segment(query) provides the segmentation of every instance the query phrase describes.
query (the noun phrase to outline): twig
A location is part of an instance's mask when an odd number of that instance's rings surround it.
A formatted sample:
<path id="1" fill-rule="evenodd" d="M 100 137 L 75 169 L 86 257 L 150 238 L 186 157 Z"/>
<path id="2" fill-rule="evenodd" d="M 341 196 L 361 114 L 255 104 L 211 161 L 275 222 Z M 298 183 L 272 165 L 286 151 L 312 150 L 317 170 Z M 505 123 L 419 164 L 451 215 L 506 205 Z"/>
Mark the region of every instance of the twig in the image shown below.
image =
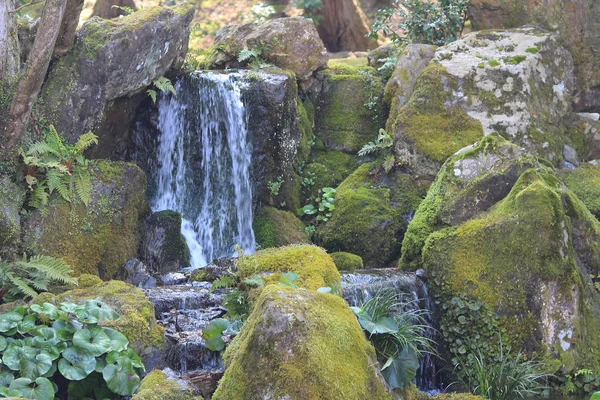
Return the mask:
<path id="1" fill-rule="evenodd" d="M 17 12 L 23 8 L 39 3 L 46 1 L 44 0 L 34 0 L 30 3 L 28 3 L 18 7 L 15 9 L 11 11 L 8 12 L 12 14 L 13 14 Z"/>

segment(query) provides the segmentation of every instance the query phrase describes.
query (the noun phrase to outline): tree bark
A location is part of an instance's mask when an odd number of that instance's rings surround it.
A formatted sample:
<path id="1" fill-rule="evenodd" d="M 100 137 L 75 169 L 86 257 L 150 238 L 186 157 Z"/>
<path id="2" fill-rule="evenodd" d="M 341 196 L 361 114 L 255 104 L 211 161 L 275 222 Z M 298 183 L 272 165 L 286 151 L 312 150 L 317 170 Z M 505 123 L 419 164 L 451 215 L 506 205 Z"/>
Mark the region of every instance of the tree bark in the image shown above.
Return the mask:
<path id="1" fill-rule="evenodd" d="M 48 68 L 61 27 L 66 6 L 68 0 L 47 0 L 39 25 L 32 49 L 25 70 L 20 79 L 15 93 L 12 100 L 8 117 L 7 129 L 4 133 L 5 142 L 2 147 L 2 154 L 5 158 L 13 156 L 15 145 L 25 130 L 34 104 L 38 96 Z"/>
<path id="2" fill-rule="evenodd" d="M 80 17 L 81 12 L 84 4 L 84 0 L 68 0 L 65 12 L 54 51 L 53 55 L 54 57 L 61 56 L 68 52 L 75 36 Z"/>
<path id="3" fill-rule="evenodd" d="M 8 12 L 13 11 L 14 5 L 12 0 L 4 0 L 0 2 L 0 80 L 4 84 L 14 76 L 19 71 L 19 55 L 20 53 L 18 39 L 18 31 L 12 14 Z"/>
<path id="4" fill-rule="evenodd" d="M 105 19 L 110 19 L 118 17 L 127 14 L 122 10 L 112 6 L 127 7 L 137 10 L 136 8 L 134 0 L 97 0 L 94 6 L 93 12 L 93 16 L 98 16 Z"/>
<path id="5" fill-rule="evenodd" d="M 320 11 L 322 18 L 318 23 L 317 29 L 328 51 L 332 52 L 347 51 L 364 51 L 378 47 L 377 41 L 370 39 L 364 36 L 370 31 L 369 22 L 359 4 L 358 0 L 322 0 L 323 5 Z"/>

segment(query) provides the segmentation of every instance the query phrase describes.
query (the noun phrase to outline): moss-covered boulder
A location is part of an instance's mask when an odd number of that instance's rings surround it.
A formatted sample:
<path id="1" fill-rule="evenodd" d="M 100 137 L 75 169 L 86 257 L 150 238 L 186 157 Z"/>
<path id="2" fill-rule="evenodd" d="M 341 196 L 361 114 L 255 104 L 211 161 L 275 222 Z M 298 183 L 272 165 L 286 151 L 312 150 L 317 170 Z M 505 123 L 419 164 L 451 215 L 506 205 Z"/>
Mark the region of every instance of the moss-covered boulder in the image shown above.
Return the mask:
<path id="1" fill-rule="evenodd" d="M 354 254 L 343 252 L 336 252 L 331 254 L 331 258 L 332 258 L 336 266 L 339 271 L 352 271 L 364 268 L 363 259 L 359 256 Z"/>
<path id="2" fill-rule="evenodd" d="M 137 257 L 139 242 L 139 221 L 149 210 L 145 195 L 146 185 L 146 176 L 136 165 L 122 162 L 96 161 L 91 168 L 92 182 L 92 193 L 89 205 L 67 203 L 55 193 L 51 196 L 48 205 L 34 211 L 24 219 L 23 247 L 30 253 L 50 255 L 62 259 L 74 268 L 76 274 L 88 273 L 106 279 L 115 277 L 120 267 L 131 258 Z"/>
<path id="3" fill-rule="evenodd" d="M 398 259 L 400 252 L 400 245 L 410 217 L 423 197 L 424 189 L 408 175 L 397 171 L 386 174 L 376 174 L 377 167 L 373 162 L 361 166 L 338 186 L 335 198 L 335 209 L 330 220 L 318 226 L 315 235 L 315 242 L 332 252 L 347 252 L 359 255 L 367 268 L 379 268 L 388 266 Z"/>
<path id="4" fill-rule="evenodd" d="M 167 342 L 164 333 L 164 329 L 156 322 L 154 306 L 145 296 L 142 291 L 121 281 L 99 282 L 95 276 L 84 275 L 79 288 L 68 291 L 59 295 L 41 294 L 33 301 L 37 303 L 50 302 L 58 303 L 66 301 L 80 304 L 89 299 L 97 299 L 107 304 L 120 314 L 120 318 L 116 321 L 102 320 L 101 325 L 109 327 L 119 331 L 129 339 L 130 345 L 143 359 L 146 365 L 152 365 L 167 348 Z"/>
<path id="5" fill-rule="evenodd" d="M 260 50 L 260 58 L 279 67 L 293 71 L 299 80 L 307 80 L 314 71 L 325 68 L 328 60 L 327 51 L 311 19 L 295 17 L 293 18 L 280 18 L 268 20 L 261 22 L 253 22 L 236 25 L 228 25 L 217 32 L 214 45 L 216 53 L 211 62 L 211 67 L 216 69 L 236 67 L 240 66 L 239 55 L 242 50 Z"/>
<path id="6" fill-rule="evenodd" d="M 213 397 L 214 400 L 259 399 L 291 399 L 295 400 L 324 399 L 391 399 L 378 377 L 373 361 L 375 357 L 374 349 L 367 341 L 355 317 L 343 299 L 333 295 L 269 285 L 263 291 L 242 330 L 226 350 L 224 357 L 226 371 Z"/>
<path id="7" fill-rule="evenodd" d="M 337 187 L 345 179 L 357 169 L 359 165 L 359 157 L 355 154 L 350 154 L 340 151 L 330 150 L 322 146 L 322 142 L 319 142 L 312 152 L 308 163 L 302 170 L 301 179 L 301 195 L 302 205 L 310 203 L 312 199 L 317 198 L 320 190 L 326 187 Z"/>
<path id="8" fill-rule="evenodd" d="M 600 4 L 594 0 L 573 0 L 566 3 L 560 0 L 549 0 L 542 2 L 531 0 L 471 0 L 468 4 L 468 13 L 474 29 L 499 29 L 514 28 L 529 24 L 537 25 L 550 31 L 558 31 L 562 42 L 570 51 L 574 58 L 576 81 L 579 93 L 575 100 L 576 107 L 582 110 L 591 109 L 598 109 L 600 102 L 598 95 L 598 87 L 600 83 L 600 71 L 597 67 L 600 57 L 597 50 L 600 46 L 600 32 L 597 21 L 600 17 Z"/>
<path id="9" fill-rule="evenodd" d="M 94 130 L 105 117 L 105 112 L 116 99 L 142 91 L 156 79 L 164 74 L 173 66 L 181 65 L 186 54 L 189 35 L 189 25 L 194 13 L 194 7 L 187 5 L 171 7 L 156 7 L 144 9 L 122 18 L 107 21 L 97 17 L 87 20 L 78 31 L 71 50 L 53 65 L 42 91 L 41 96 L 43 103 L 42 109 L 49 123 L 53 123 L 59 132 L 73 142 L 82 134 L 90 130 Z M 114 140 L 103 140 L 102 132 L 95 131 L 100 136 L 99 147 L 115 145 Z"/>
<path id="10" fill-rule="evenodd" d="M 377 137 L 380 128 L 384 128 L 386 115 L 383 105 L 383 84 L 375 69 L 368 67 L 358 68 L 340 64 L 319 74 L 323 81 L 315 117 L 315 136 L 322 141 L 326 148 L 356 154 L 363 146 Z"/>
<path id="11" fill-rule="evenodd" d="M 149 268 L 149 272 L 154 275 L 162 275 L 171 272 L 175 272 L 187 267 L 190 265 L 190 256 L 188 247 L 181 233 L 182 218 L 180 214 L 174 211 L 168 210 L 152 213 L 143 223 L 141 229 L 140 260 Z"/>
<path id="12" fill-rule="evenodd" d="M 271 207 L 263 207 L 259 214 L 254 218 L 253 227 L 257 244 L 262 249 L 305 243 L 309 242 L 304 229 L 304 225 L 295 215 L 288 211 L 284 211 Z"/>
<path id="13" fill-rule="evenodd" d="M 550 370 L 567 372 L 586 366 L 600 367 L 600 319 L 596 311 L 600 305 L 600 299 L 592 281 L 600 267 L 600 225 L 578 198 L 561 183 L 552 167 L 506 142 L 489 136 L 472 149 L 467 150 L 447 161 L 410 224 L 404 240 L 402 266 L 406 268 L 424 268 L 428 275 L 435 276 L 446 284 L 440 290 L 451 296 L 470 296 L 482 302 L 499 317 L 500 326 L 508 329 L 504 339 L 514 347 L 529 353 L 535 351 L 545 356 Z M 472 336 L 462 340 L 478 340 Z"/>
<path id="14" fill-rule="evenodd" d="M 282 273 L 291 272 L 299 275 L 296 285 L 312 290 L 316 290 L 322 287 L 340 287 L 340 275 L 331 257 L 324 249 L 310 245 L 292 245 L 284 247 L 262 250 L 252 255 L 242 257 L 238 265 L 238 275 L 242 279 L 250 277 L 256 274 L 272 274 L 272 280 L 276 280 Z"/>
<path id="15" fill-rule="evenodd" d="M 584 164 L 573 170 L 567 170 L 563 172 L 564 180 L 566 185 L 586 206 L 595 217 L 600 219 L 600 166 L 592 164 Z"/>
<path id="16" fill-rule="evenodd" d="M 138 390 L 131 400 L 200 400 L 203 398 L 195 394 L 193 389 L 187 386 L 183 386 L 180 380 L 171 379 L 163 371 L 155 370 L 149 373 L 142 381 Z"/>
<path id="17" fill-rule="evenodd" d="M 21 222 L 20 211 L 23 205 L 25 194 L 25 188 L 21 185 L 17 184 L 7 177 L 0 177 L 0 257 L 13 256 L 18 249 L 21 241 Z"/>

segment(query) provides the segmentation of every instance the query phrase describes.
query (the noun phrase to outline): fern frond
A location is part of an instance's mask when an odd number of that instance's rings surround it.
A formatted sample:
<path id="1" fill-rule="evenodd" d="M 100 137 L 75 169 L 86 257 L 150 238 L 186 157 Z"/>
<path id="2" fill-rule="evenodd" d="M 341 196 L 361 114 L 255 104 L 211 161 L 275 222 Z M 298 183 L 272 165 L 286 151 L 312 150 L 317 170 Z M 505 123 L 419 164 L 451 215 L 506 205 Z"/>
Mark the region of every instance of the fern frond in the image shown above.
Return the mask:
<path id="1" fill-rule="evenodd" d="M 89 132 L 80 136 L 78 140 L 75 144 L 73 148 L 73 155 L 77 156 L 83 153 L 87 149 L 93 145 L 98 143 L 98 136 L 97 136 L 91 132 Z"/>
<path id="2" fill-rule="evenodd" d="M 11 284 L 15 286 L 15 290 L 16 289 L 27 297 L 33 297 L 37 295 L 37 292 L 32 288 L 23 280 L 20 278 L 15 276 L 11 273 L 10 273 L 6 275 L 9 279 Z"/>
<path id="3" fill-rule="evenodd" d="M 386 173 L 388 173 L 394 168 L 396 164 L 395 157 L 392 155 L 388 155 L 384 160 L 382 164 L 383 167 Z"/>
<path id="4" fill-rule="evenodd" d="M 51 281 L 56 281 L 65 284 L 77 284 L 77 279 L 71 276 L 72 272 L 73 272 L 70 266 L 65 263 L 61 260 L 48 256 L 38 255 L 31 257 L 28 262 L 22 261 L 15 261 L 15 265 L 16 265 L 26 270 L 29 269 L 34 269 L 46 275 L 47 279 Z"/>
<path id="5" fill-rule="evenodd" d="M 171 92 L 174 96 L 178 96 L 177 95 L 176 91 L 171 81 L 167 78 L 163 76 L 162 76 L 153 82 L 156 87 L 157 88 L 163 92 Z"/>
<path id="6" fill-rule="evenodd" d="M 245 62 L 249 62 L 256 59 L 260 56 L 261 52 L 261 50 L 257 48 L 252 48 L 254 49 L 243 49 L 239 52 L 238 57 L 238 62 L 242 63 Z"/>
<path id="7" fill-rule="evenodd" d="M 147 89 L 147 93 L 151 98 L 154 104 L 155 102 L 156 104 L 157 96 L 157 92 L 154 90 L 149 89 L 148 91 Z"/>
<path id="8" fill-rule="evenodd" d="M 34 208 L 38 208 L 47 204 L 49 195 L 46 191 L 47 187 L 43 182 L 37 185 L 33 190 L 29 201 L 29 205 Z"/>
<path id="9" fill-rule="evenodd" d="M 58 152 L 60 158 L 64 158 L 67 149 L 64 144 L 62 139 L 53 125 L 49 126 L 50 135 L 46 138 L 49 145 L 55 148 Z"/>
<path id="10" fill-rule="evenodd" d="M 86 208 L 91 200 L 92 187 L 90 175 L 88 170 L 83 168 L 78 168 L 75 172 L 75 188 L 79 198 L 79 199 L 85 204 Z"/>
<path id="11" fill-rule="evenodd" d="M 40 155 L 53 154 L 59 157 L 61 156 L 58 150 L 46 142 L 44 141 L 36 142 L 30 146 L 26 154 L 29 156 L 34 155 Z"/>
<path id="12" fill-rule="evenodd" d="M 379 150 L 379 148 L 377 144 L 373 142 L 369 142 L 368 144 L 364 145 L 358 153 L 358 155 L 362 157 L 375 152 Z"/>

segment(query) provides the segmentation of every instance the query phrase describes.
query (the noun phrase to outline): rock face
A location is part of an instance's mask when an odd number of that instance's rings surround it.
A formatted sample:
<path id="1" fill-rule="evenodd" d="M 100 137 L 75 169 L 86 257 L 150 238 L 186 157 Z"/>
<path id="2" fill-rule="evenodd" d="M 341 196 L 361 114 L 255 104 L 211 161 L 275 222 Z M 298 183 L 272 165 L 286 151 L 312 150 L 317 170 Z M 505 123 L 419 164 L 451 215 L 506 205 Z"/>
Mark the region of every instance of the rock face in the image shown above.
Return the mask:
<path id="1" fill-rule="evenodd" d="M 368 163 L 361 166 L 340 184 L 337 190 L 335 200 L 335 210 L 330 220 L 317 226 L 314 242 L 332 252 L 347 252 L 359 255 L 367 268 L 380 268 L 388 266 L 398 259 L 401 241 L 411 215 L 418 205 L 424 193 L 423 189 L 407 175 L 398 172 L 376 175 L 377 165 Z"/>
<path id="2" fill-rule="evenodd" d="M 95 17 L 86 22 L 78 32 L 71 50 L 54 65 L 42 90 L 41 96 L 44 101 L 44 112 L 49 122 L 54 124 L 58 131 L 69 140 L 74 141 L 82 134 L 97 127 L 104 120 L 106 110 L 116 99 L 142 91 L 156 79 L 166 73 L 171 67 L 181 65 L 186 53 L 189 34 L 188 26 L 193 16 L 194 8 L 190 6 L 179 6 L 171 8 L 160 7 L 145 9 L 125 17 L 113 20 L 103 20 Z M 104 145 L 102 133 L 98 131 L 100 146 Z"/>
<path id="3" fill-rule="evenodd" d="M 378 46 L 377 41 L 366 37 L 370 30 L 370 24 L 360 5 L 359 0 L 348 0 L 344 1 L 332 0 L 322 0 L 322 6 L 319 11 L 319 21 L 317 28 L 320 36 L 329 52 L 350 51 L 365 51 L 369 49 L 373 49 Z"/>
<path id="4" fill-rule="evenodd" d="M 542 2 L 531 0 L 475 0 L 468 3 L 469 18 L 476 29 L 516 28 L 526 24 L 534 24 L 550 30 L 558 30 L 562 42 L 572 53 L 575 65 L 575 74 L 577 78 L 577 91 L 574 101 L 579 110 L 600 110 L 600 72 L 597 67 L 600 57 L 600 26 L 598 22 L 600 15 L 600 3 L 594 0 L 574 0 L 570 1 L 550 0 Z"/>
<path id="5" fill-rule="evenodd" d="M 73 205 L 53 195 L 47 206 L 33 211 L 25 220 L 23 226 L 24 233 L 23 242 L 24 249 L 34 254 L 43 254 L 60 258 L 73 267 L 77 274 L 87 273 L 109 279 L 115 277 L 122 265 L 131 258 L 137 256 L 139 244 L 139 220 L 149 211 L 145 195 L 146 185 L 146 176 L 136 165 L 120 162 L 98 161 L 92 169 L 92 199 L 87 208 L 82 204 Z"/>
<path id="6" fill-rule="evenodd" d="M 580 200 L 559 181 L 553 168 L 517 147 L 496 136 L 488 136 L 472 148 L 465 149 L 446 162 L 409 226 L 403 242 L 401 266 L 409 269 L 424 268 L 429 275 L 443 278 L 452 296 L 469 295 L 482 302 L 499 316 L 501 326 L 510 327 L 520 326 L 518 330 L 509 329 L 508 341 L 515 348 L 547 354 L 552 367 L 567 372 L 585 365 L 600 365 L 596 352 L 600 322 L 596 312 L 600 299 L 591 279 L 599 269 L 597 241 L 600 237 L 600 225 Z"/>
<path id="7" fill-rule="evenodd" d="M 375 355 L 374 350 L 367 341 L 353 314 L 342 298 L 337 296 L 269 285 L 263 291 L 242 330 L 226 350 L 224 357 L 226 371 L 213 397 L 214 400 L 261 399 L 265 398 L 274 399 L 391 399 L 378 378 L 372 361 Z"/>
<path id="8" fill-rule="evenodd" d="M 180 214 L 173 211 L 167 210 L 151 214 L 144 222 L 141 229 L 140 260 L 149 268 L 149 272 L 155 276 L 160 276 L 170 272 L 176 272 L 190 265 L 190 257 L 189 250 L 181 233 L 182 218 Z"/>
<path id="9" fill-rule="evenodd" d="M 567 146 L 574 149 L 575 163 L 588 157 L 590 136 L 582 129 L 572 129 L 570 112 L 573 87 L 572 58 L 566 49 L 561 47 L 556 36 L 530 28 L 524 28 L 508 31 L 472 33 L 453 43 L 438 49 L 433 59 L 418 78 L 409 102 L 388 120 L 388 131 L 395 132 L 395 150 L 397 158 L 419 175 L 434 176 L 442 162 L 459 149 L 494 131 L 557 165 L 561 165 L 564 159 L 563 154 Z"/>
<path id="10" fill-rule="evenodd" d="M 272 207 L 263 207 L 259 214 L 255 218 L 253 225 L 257 245 L 262 249 L 285 246 L 292 244 L 308 243 L 309 241 L 304 230 L 304 224 L 295 215 L 288 211 L 279 210 Z"/>
<path id="11" fill-rule="evenodd" d="M 25 189 L 13 182 L 7 177 L 0 177 L 0 257 L 13 256 L 16 252 L 21 241 L 21 220 L 20 211 L 23 205 L 25 194 Z"/>
<path id="12" fill-rule="evenodd" d="M 310 77 L 314 71 L 325 68 L 328 60 L 327 52 L 319 36 L 312 20 L 304 18 L 281 18 L 259 22 L 254 22 L 237 25 L 228 25 L 217 32 L 214 45 L 217 51 L 217 55 L 213 58 L 211 68 L 228 68 L 241 66 L 238 60 L 239 53 L 244 49 L 252 50 L 257 49 L 261 50 L 260 58 L 279 67 L 293 71 L 299 80 L 304 80 Z"/>

